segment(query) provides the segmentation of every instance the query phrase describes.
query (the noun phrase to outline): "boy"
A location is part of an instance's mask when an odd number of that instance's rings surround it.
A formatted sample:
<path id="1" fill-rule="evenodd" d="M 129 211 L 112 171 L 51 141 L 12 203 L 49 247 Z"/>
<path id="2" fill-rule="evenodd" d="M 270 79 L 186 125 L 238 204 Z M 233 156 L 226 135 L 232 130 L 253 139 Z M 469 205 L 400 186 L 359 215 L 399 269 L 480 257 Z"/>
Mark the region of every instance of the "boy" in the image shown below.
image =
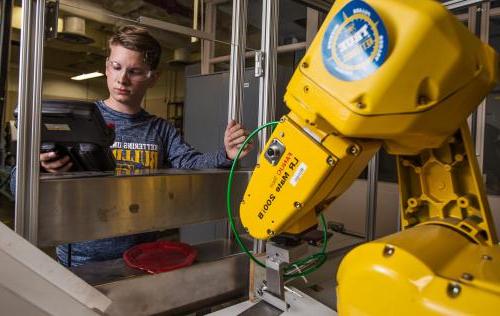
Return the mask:
<path id="1" fill-rule="evenodd" d="M 109 40 L 110 54 L 106 61 L 106 73 L 109 98 L 95 102 L 107 123 L 114 126 L 116 135 L 115 142 L 112 147 L 117 163 L 118 170 L 129 172 L 139 169 L 175 168 L 192 169 L 228 167 L 236 155 L 247 134 L 241 125 L 231 121 L 227 126 L 224 137 L 224 149 L 210 153 L 200 153 L 184 142 L 173 126 L 163 119 L 149 114 L 140 107 L 147 89 L 153 86 L 159 77 L 158 67 L 161 51 L 160 44 L 148 32 L 146 28 L 130 25 L 121 27 Z M 154 232 L 72 244 L 71 247 L 63 245 L 57 247 L 57 255 L 62 264 L 75 266 L 94 261 L 101 261 L 119 258 L 125 250 L 139 243 L 152 241 L 157 237 Z M 40 154 L 41 167 L 48 172 L 67 172 L 73 165 L 68 156 L 60 157 L 54 152 Z M 243 158 L 251 148 L 246 148 L 242 153 Z M 69 249 L 71 253 L 71 262 L 67 261 Z"/>

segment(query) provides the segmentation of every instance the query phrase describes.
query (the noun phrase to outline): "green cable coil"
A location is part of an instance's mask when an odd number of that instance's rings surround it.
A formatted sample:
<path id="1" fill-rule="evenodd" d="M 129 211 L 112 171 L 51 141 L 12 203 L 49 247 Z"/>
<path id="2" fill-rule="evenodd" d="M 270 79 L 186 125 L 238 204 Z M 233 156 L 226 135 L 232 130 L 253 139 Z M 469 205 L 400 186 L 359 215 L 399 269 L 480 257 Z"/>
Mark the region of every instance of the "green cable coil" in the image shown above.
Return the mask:
<path id="1" fill-rule="evenodd" d="M 317 270 L 327 259 L 326 253 L 327 241 L 327 229 L 325 220 L 323 214 L 320 214 L 320 219 L 323 229 L 323 241 L 321 250 L 317 253 L 298 260 L 290 264 L 285 270 L 284 277 L 288 279 L 291 279 L 305 276 Z M 239 234 L 236 229 L 234 221 L 233 214 L 231 207 L 231 191 L 234 173 L 238 161 L 242 151 L 260 130 L 269 127 L 274 127 L 280 122 L 274 121 L 265 124 L 253 130 L 249 135 L 240 148 L 232 164 L 229 175 L 226 196 L 226 200 L 227 212 L 231 228 L 234 234 L 236 240 L 240 248 L 258 265 L 265 268 L 265 264 L 258 260 L 248 249 L 242 242 Z M 291 273 L 294 268 L 300 272 Z M 303 267 L 307 267 L 303 271 Z"/>

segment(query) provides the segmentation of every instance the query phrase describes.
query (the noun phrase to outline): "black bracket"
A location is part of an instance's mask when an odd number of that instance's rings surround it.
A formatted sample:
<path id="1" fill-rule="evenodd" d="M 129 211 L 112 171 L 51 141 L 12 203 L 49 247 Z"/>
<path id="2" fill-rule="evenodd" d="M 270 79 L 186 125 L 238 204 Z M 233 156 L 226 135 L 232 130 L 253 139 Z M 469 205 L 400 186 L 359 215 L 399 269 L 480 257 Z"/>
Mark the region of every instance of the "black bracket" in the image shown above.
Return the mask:
<path id="1" fill-rule="evenodd" d="M 57 38 L 58 27 L 59 7 L 59 2 L 58 0 L 56 1 L 49 1 L 46 3 L 45 24 L 45 38 L 46 40 L 50 39 L 54 39 Z"/>

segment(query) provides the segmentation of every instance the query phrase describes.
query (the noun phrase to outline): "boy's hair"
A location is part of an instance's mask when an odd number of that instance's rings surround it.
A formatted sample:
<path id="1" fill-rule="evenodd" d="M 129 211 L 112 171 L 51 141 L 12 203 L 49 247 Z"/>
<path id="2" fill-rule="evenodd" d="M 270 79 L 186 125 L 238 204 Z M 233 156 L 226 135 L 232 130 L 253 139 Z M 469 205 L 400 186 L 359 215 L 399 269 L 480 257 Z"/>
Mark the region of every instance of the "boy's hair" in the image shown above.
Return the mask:
<path id="1" fill-rule="evenodd" d="M 152 70 L 156 70 L 160 61 L 161 51 L 161 47 L 158 41 L 150 34 L 146 28 L 134 25 L 126 25 L 119 28 L 111 37 L 108 42 L 109 46 L 115 45 L 119 45 L 131 50 L 143 53 L 144 57 L 144 61 Z"/>

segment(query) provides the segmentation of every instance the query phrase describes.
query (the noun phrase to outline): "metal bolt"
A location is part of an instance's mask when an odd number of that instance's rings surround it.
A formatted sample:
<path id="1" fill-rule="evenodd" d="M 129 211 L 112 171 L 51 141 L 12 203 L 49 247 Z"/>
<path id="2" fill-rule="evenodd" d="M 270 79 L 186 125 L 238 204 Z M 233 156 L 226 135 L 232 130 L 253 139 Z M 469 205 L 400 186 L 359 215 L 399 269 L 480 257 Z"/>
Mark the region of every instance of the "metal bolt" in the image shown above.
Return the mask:
<path id="1" fill-rule="evenodd" d="M 470 204 L 469 200 L 466 196 L 462 196 L 457 199 L 457 202 L 460 207 L 464 207 L 464 208 L 469 206 Z"/>
<path id="2" fill-rule="evenodd" d="M 364 109 L 366 106 L 364 103 L 360 102 L 359 101 L 356 105 L 357 108 L 360 109 Z"/>
<path id="3" fill-rule="evenodd" d="M 306 62 L 303 62 L 302 65 L 303 68 L 308 68 L 309 66 L 310 65 Z"/>
<path id="4" fill-rule="evenodd" d="M 357 156 L 359 153 L 359 148 L 354 145 L 350 146 L 348 150 L 350 154 L 355 155 L 353 156 Z"/>
<path id="5" fill-rule="evenodd" d="M 268 235 L 273 236 L 275 234 L 274 231 L 273 231 L 270 229 L 268 229 L 267 232 Z"/>
<path id="6" fill-rule="evenodd" d="M 482 259 L 484 260 L 491 261 L 492 259 L 492 257 L 488 255 L 482 255 Z"/>
<path id="7" fill-rule="evenodd" d="M 304 88 L 304 93 L 308 93 L 309 91 L 309 86 L 305 85 L 307 86 L 304 86 L 303 90 Z"/>
<path id="8" fill-rule="evenodd" d="M 458 297 L 461 292 L 461 288 L 459 284 L 455 283 L 449 283 L 447 289 L 447 293 L 449 297 L 454 298 Z"/>
<path id="9" fill-rule="evenodd" d="M 471 281 L 475 278 L 474 277 L 472 274 L 468 273 L 463 273 L 462 275 L 462 279 L 466 280 L 467 281 Z"/>
<path id="10" fill-rule="evenodd" d="M 333 157 L 329 156 L 327 159 L 327 164 L 331 166 L 334 166 L 335 164 L 335 159 L 334 161 Z"/>
<path id="11" fill-rule="evenodd" d="M 280 120 L 280 123 L 286 122 L 284 121 L 286 120 L 285 117 L 281 117 L 283 118 L 280 118 L 279 122 Z"/>
<path id="12" fill-rule="evenodd" d="M 386 257 L 390 257 L 394 254 L 395 250 L 393 246 L 387 245 L 384 248 L 383 252 L 383 256 Z"/>
<path id="13" fill-rule="evenodd" d="M 280 137 L 284 137 L 285 136 L 284 132 L 280 132 L 279 136 L 280 134 Z"/>
<path id="14" fill-rule="evenodd" d="M 410 197 L 407 201 L 408 205 L 413 208 L 417 207 L 418 205 L 419 204 L 417 199 L 412 197 L 411 199 Z"/>
<path id="15" fill-rule="evenodd" d="M 298 209 L 302 208 L 302 204 L 299 202 L 294 202 L 294 206 L 297 210 Z"/>

